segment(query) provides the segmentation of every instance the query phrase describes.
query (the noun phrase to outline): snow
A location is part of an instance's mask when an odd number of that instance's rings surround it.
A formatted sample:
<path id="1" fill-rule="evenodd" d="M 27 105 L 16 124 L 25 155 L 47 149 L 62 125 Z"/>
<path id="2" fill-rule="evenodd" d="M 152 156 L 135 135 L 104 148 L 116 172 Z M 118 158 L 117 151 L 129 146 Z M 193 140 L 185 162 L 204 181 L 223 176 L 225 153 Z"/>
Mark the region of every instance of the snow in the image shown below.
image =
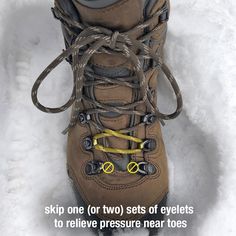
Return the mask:
<path id="1" fill-rule="evenodd" d="M 169 205 L 186 204 L 195 206 L 195 215 L 187 216 L 189 227 L 185 229 L 164 229 L 160 235 L 202 236 L 215 235 L 236 235 L 235 219 L 236 203 L 236 155 L 235 151 L 236 129 L 236 71 L 235 67 L 236 49 L 236 2 L 232 0 L 181 0 L 173 1 L 166 48 L 166 59 L 177 79 L 182 90 L 184 101 L 184 110 L 180 117 L 167 123 L 163 130 L 169 160 L 170 184 Z M 39 74 L 61 51 L 64 46 L 59 23 L 53 19 L 50 10 L 53 1 L 19 0 L 2 0 L 0 4 L 0 74 L 0 148 L 1 152 L 0 179 L 1 186 L 0 191 L 0 234 L 4 236 L 53 235 L 78 235 L 78 231 L 54 229 L 51 218 L 44 215 L 44 206 L 52 204 L 59 204 L 64 206 L 75 205 L 76 203 L 65 169 L 66 137 L 60 134 L 68 123 L 69 113 L 67 112 L 56 115 L 45 114 L 37 110 L 32 104 L 30 96 L 31 87 Z M 64 102 L 70 95 L 72 83 L 70 67 L 65 63 L 52 73 L 40 90 L 40 101 L 54 107 Z M 169 88 L 160 80 L 160 108 L 172 108 L 172 97 L 162 92 Z M 149 235 L 145 229 L 123 232 L 119 232 L 114 235 Z M 94 235 L 90 230 L 79 230 L 80 235 Z"/>

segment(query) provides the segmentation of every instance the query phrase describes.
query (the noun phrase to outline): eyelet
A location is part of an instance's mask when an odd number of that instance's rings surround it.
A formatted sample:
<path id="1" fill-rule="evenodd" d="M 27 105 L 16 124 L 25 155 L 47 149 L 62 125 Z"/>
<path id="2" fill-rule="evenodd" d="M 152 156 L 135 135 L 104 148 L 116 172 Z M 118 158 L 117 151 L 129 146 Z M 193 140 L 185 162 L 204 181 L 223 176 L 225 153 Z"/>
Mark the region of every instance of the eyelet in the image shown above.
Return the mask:
<path id="1" fill-rule="evenodd" d="M 168 5 L 166 2 L 162 10 L 162 14 L 161 14 L 159 19 L 161 23 L 167 22 L 169 19 L 169 12 Z"/>
<path id="2" fill-rule="evenodd" d="M 154 175 L 157 171 L 156 167 L 152 163 L 146 162 L 140 162 L 139 165 L 139 173 L 145 175 Z"/>
<path id="3" fill-rule="evenodd" d="M 83 145 L 84 147 L 87 151 L 92 149 L 93 145 L 91 137 L 86 137 L 83 141 Z"/>
<path id="4" fill-rule="evenodd" d="M 152 139 L 148 139 L 144 141 L 143 146 L 143 151 L 148 152 L 153 151 L 156 147 L 156 140 Z"/>
<path id="5" fill-rule="evenodd" d="M 102 164 L 104 164 L 100 161 L 93 161 L 95 160 L 88 162 L 85 167 L 85 173 L 88 175 L 93 175 L 100 174 L 102 171 Z"/>
<path id="6" fill-rule="evenodd" d="M 148 125 L 154 123 L 156 119 L 156 116 L 150 113 L 151 114 L 146 114 L 143 118 L 143 122 Z"/>
<path id="7" fill-rule="evenodd" d="M 80 123 L 83 124 L 87 123 L 91 118 L 92 117 L 88 114 L 84 113 L 79 113 L 78 118 Z"/>

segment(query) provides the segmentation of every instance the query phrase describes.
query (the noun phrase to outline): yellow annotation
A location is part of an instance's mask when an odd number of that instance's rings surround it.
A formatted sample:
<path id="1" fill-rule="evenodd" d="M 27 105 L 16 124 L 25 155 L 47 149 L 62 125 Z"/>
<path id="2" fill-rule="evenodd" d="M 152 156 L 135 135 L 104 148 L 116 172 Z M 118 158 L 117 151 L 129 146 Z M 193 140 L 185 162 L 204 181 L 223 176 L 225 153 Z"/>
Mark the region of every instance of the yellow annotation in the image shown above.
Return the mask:
<path id="1" fill-rule="evenodd" d="M 130 162 L 127 166 L 127 171 L 131 174 L 136 174 L 139 170 L 139 164 L 136 162 Z"/>
<path id="2" fill-rule="evenodd" d="M 112 174 L 114 171 L 115 167 L 113 163 L 111 162 L 105 162 L 104 164 L 103 162 L 102 169 L 105 174 Z"/>

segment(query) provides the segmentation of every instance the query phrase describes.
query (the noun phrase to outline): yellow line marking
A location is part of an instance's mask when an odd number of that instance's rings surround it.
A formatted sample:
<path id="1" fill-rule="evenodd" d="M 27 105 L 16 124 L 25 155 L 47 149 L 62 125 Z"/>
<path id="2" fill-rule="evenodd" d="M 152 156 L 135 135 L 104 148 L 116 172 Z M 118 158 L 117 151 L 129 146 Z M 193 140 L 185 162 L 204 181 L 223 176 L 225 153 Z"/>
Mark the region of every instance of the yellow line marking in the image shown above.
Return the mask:
<path id="1" fill-rule="evenodd" d="M 96 134 L 93 138 L 93 145 L 95 149 L 101 151 L 109 153 L 129 154 L 134 154 L 142 152 L 143 146 L 144 144 L 142 140 L 138 138 L 134 137 L 121 133 L 121 131 L 115 131 L 108 129 L 106 129 L 102 132 L 104 133 Z M 115 137 L 120 138 L 126 140 L 132 141 L 133 142 L 138 143 L 138 148 L 134 149 L 120 149 L 116 148 L 106 147 L 103 146 L 98 144 L 98 139 L 105 138 L 107 137 Z"/>

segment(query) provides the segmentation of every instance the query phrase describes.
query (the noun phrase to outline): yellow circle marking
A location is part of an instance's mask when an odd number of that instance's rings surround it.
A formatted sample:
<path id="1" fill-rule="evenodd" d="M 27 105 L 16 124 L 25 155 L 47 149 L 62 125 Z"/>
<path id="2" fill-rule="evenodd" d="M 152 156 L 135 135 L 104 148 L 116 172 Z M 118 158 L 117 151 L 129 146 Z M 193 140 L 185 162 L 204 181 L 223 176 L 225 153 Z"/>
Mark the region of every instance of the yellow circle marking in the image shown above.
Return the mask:
<path id="1" fill-rule="evenodd" d="M 105 162 L 104 164 L 103 162 L 102 169 L 104 173 L 109 174 L 113 173 L 115 168 L 113 163 L 111 162 Z"/>
<path id="2" fill-rule="evenodd" d="M 127 166 L 127 171 L 131 174 L 136 174 L 139 170 L 139 164 L 136 162 L 130 162 Z"/>

